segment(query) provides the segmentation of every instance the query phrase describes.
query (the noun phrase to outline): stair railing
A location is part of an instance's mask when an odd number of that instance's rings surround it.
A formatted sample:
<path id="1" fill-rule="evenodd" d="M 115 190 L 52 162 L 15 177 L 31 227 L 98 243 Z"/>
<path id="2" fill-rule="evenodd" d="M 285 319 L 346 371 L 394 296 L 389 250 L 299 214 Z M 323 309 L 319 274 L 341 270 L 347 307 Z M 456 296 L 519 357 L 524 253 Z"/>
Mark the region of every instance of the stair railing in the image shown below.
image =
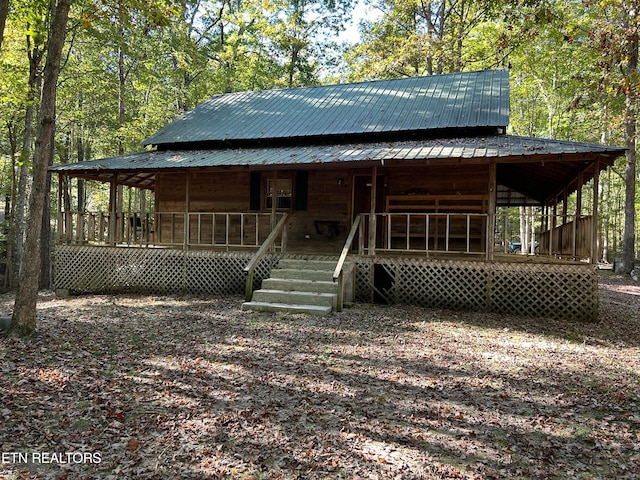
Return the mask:
<path id="1" fill-rule="evenodd" d="M 259 262 L 263 257 L 272 247 L 279 236 L 284 230 L 289 220 L 290 214 L 286 213 L 280 220 L 273 230 L 271 231 L 269 235 L 244 268 L 244 270 L 247 274 L 247 277 L 245 289 L 245 297 L 246 301 L 250 301 L 252 296 L 253 291 L 254 271 Z"/>
<path id="2" fill-rule="evenodd" d="M 353 223 L 350 231 L 345 243 L 337 264 L 333 274 L 333 281 L 338 283 L 338 293 L 336 309 L 338 312 L 342 312 L 344 301 L 344 273 L 343 269 L 346 258 L 349 252 L 361 222 L 361 215 L 357 215 Z"/>

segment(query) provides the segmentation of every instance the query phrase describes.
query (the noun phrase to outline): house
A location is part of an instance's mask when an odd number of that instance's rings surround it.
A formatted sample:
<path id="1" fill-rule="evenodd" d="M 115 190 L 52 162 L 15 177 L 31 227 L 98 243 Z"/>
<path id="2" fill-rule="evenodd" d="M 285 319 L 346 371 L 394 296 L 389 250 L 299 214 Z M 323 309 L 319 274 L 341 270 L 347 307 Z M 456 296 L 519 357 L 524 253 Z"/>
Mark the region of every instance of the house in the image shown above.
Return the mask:
<path id="1" fill-rule="evenodd" d="M 109 212 L 60 211 L 54 271 L 55 288 L 77 292 L 135 291 L 213 293 L 247 293 L 245 308 L 308 311 L 340 309 L 344 301 L 381 301 L 575 319 L 597 318 L 597 278 L 594 264 L 598 254 L 598 195 L 583 200 L 583 185 L 593 181 L 625 151 L 618 147 L 509 135 L 509 72 L 504 70 L 485 71 L 313 87 L 223 94 L 211 98 L 145 140 L 146 152 L 51 167 L 61 180 L 75 177 L 107 182 L 111 191 Z M 540 206 L 543 231 L 539 232 L 539 257 L 505 255 L 501 240 L 496 238 L 499 206 Z M 153 207 L 144 211 L 118 209 L 121 186 L 150 190 L 153 195 Z M 568 212 L 567 196 L 576 193 L 576 212 Z M 583 214 L 589 201 L 591 214 Z"/>

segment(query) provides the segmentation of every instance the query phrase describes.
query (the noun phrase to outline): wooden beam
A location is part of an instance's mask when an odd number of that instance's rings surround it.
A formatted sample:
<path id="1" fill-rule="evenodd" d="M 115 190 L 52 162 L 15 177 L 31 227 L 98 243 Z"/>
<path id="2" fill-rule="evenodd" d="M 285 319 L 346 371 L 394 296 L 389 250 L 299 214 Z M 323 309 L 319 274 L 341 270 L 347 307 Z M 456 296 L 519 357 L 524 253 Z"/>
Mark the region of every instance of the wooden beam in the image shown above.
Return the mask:
<path id="1" fill-rule="evenodd" d="M 497 188 L 496 171 L 497 173 L 496 163 L 492 161 L 489 165 L 488 194 L 488 214 L 486 230 L 486 261 L 493 261 L 494 257 L 494 237 L 496 217 L 497 193 Z"/>
<path id="2" fill-rule="evenodd" d="M 111 246 L 116 245 L 116 239 L 117 211 L 117 194 L 118 190 L 117 175 L 114 175 L 111 180 L 110 183 L 109 210 L 109 230 L 108 241 Z"/>
<path id="3" fill-rule="evenodd" d="M 598 247 L 598 230 L 599 216 L 598 212 L 599 204 L 599 178 L 600 162 L 597 158 L 594 163 L 595 169 L 593 179 L 594 184 L 593 189 L 593 209 L 591 231 L 590 263 L 594 265 L 597 261 Z"/>
<path id="4" fill-rule="evenodd" d="M 190 173 L 186 171 L 185 188 L 185 200 L 184 223 L 184 230 L 183 249 L 188 251 L 189 247 L 190 225 L 189 226 L 190 198 Z"/>
<path id="5" fill-rule="evenodd" d="M 277 194 L 278 172 L 277 169 L 273 171 L 272 182 L 272 186 L 271 197 L 272 201 L 271 212 L 270 228 L 273 230 L 276 226 Z"/>
<path id="6" fill-rule="evenodd" d="M 58 177 L 58 193 L 57 197 L 58 207 L 58 217 L 57 221 L 58 221 L 57 231 L 58 243 L 62 243 L 63 237 L 63 213 L 62 198 L 63 180 L 63 176 L 61 173 Z"/>
<path id="7" fill-rule="evenodd" d="M 376 207 L 377 185 L 377 166 L 372 167 L 372 182 L 371 186 L 370 207 L 369 230 L 369 244 L 368 255 L 375 255 L 376 231 Z"/>

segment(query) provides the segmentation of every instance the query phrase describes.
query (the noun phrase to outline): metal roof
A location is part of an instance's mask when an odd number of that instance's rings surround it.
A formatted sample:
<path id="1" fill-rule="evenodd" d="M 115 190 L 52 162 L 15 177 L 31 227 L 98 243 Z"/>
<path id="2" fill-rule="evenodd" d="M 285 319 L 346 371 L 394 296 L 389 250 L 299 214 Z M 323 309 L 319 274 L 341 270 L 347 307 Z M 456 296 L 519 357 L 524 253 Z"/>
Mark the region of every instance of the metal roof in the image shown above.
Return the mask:
<path id="1" fill-rule="evenodd" d="M 543 155 L 598 154 L 619 156 L 624 152 L 623 148 L 595 144 L 506 135 L 499 136 L 418 140 L 397 142 L 382 142 L 359 144 L 339 144 L 261 148 L 254 148 L 160 151 L 148 151 L 115 157 L 50 167 L 50 171 L 67 173 L 78 172 L 106 172 L 138 170 L 142 171 L 233 166 L 262 167 L 273 167 L 291 165 L 373 161 L 380 160 L 408 160 L 494 158 L 498 159 L 512 157 L 528 158 Z"/>
<path id="2" fill-rule="evenodd" d="M 106 181 L 118 174 L 120 183 L 142 187 L 153 187 L 154 175 L 162 171 L 224 167 L 247 167 L 255 169 L 273 169 L 291 166 L 329 166 L 382 163 L 398 165 L 408 161 L 434 161 L 485 162 L 493 158 L 498 164 L 498 182 L 540 201 L 577 177 L 577 172 L 585 170 L 584 162 L 593 160 L 597 156 L 603 159 L 603 168 L 625 152 L 625 148 L 594 144 L 507 135 L 499 136 L 418 140 L 412 141 L 290 147 L 163 151 L 150 151 L 80 163 L 59 165 L 49 168 L 54 172 Z"/>
<path id="3" fill-rule="evenodd" d="M 481 71 L 312 87 L 231 93 L 215 96 L 166 126 L 144 141 L 144 145 L 169 145 L 195 143 L 284 139 L 400 132 L 432 131 L 445 129 L 500 128 L 509 125 L 509 74 L 505 69 Z"/>

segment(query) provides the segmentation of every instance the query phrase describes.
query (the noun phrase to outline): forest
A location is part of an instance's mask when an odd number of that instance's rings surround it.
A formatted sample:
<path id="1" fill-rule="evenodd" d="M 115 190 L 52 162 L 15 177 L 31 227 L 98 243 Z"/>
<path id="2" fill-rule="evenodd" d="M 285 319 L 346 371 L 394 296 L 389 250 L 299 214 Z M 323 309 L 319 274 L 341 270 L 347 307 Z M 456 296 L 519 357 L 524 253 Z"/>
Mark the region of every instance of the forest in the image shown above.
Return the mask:
<path id="1" fill-rule="evenodd" d="M 476 0 L 318 0 L 121 0 L 114 2 L 103 0 L 0 0 L 0 187 L 5 197 L 2 289 L 11 290 L 21 284 L 20 272 L 23 259 L 42 252 L 40 287 L 50 285 L 51 229 L 56 210 L 57 185 L 50 186 L 46 165 L 84 161 L 139 151 L 141 141 L 175 118 L 217 93 L 279 88 L 501 68 L 509 69 L 511 81 L 511 134 L 626 146 L 629 153 L 600 178 L 602 261 L 611 262 L 621 257 L 621 268 L 631 270 L 639 242 L 635 214 L 638 208 L 636 144 L 638 79 L 638 3 L 626 0 L 519 0 L 515 2 Z M 81 181 L 65 187 L 64 199 L 79 211 L 103 207 L 109 194 L 101 184 Z M 30 254 L 26 232 L 42 229 L 42 244 Z"/>
<path id="2" fill-rule="evenodd" d="M 639 209 L 637 152 L 640 0 L 0 0 L 0 189 L 5 198 L 0 237 L 0 477 L 8 479 L 337 479 L 640 479 L 640 284 L 630 276 L 640 247 L 636 213 Z M 50 291 L 58 200 L 69 211 L 96 211 L 109 206 L 110 187 L 93 181 L 50 182 L 48 165 L 87 161 L 140 151 L 142 140 L 213 94 L 482 70 L 508 68 L 511 88 L 511 134 L 626 147 L 626 155 L 600 175 L 594 197 L 599 199 L 601 249 L 597 260 L 625 274 L 598 273 L 598 322 L 525 317 L 509 314 L 368 303 L 324 316 L 243 311 L 239 295 L 90 294 L 62 296 Z M 530 207 L 512 212 L 510 239 L 528 239 L 527 222 L 518 221 L 541 213 Z M 123 202 L 151 202 L 125 190 Z M 578 199 L 569 198 L 569 214 Z"/>

